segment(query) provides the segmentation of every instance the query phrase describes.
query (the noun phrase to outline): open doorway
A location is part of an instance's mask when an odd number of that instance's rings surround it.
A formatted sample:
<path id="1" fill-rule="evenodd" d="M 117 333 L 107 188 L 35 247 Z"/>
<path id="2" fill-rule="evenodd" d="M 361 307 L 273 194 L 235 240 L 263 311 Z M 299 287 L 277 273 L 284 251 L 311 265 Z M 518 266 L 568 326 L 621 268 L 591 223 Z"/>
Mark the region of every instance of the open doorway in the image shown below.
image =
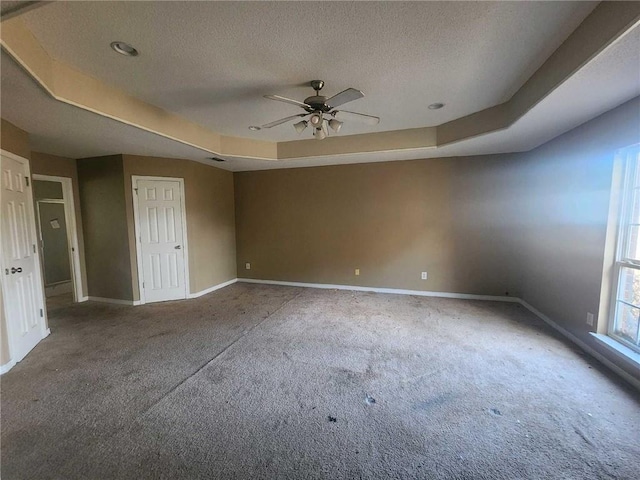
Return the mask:
<path id="1" fill-rule="evenodd" d="M 71 178 L 40 175 L 33 175 L 33 181 L 39 242 L 42 255 L 45 292 L 48 312 L 82 300 L 81 283 L 75 213 L 72 191 Z"/>

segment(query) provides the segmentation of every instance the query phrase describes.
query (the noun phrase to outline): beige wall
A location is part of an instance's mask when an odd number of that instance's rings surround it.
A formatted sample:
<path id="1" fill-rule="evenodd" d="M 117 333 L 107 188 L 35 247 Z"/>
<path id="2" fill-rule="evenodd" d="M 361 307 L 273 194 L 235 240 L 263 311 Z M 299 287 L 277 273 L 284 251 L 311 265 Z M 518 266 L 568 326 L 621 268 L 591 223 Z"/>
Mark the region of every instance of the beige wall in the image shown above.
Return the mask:
<path id="1" fill-rule="evenodd" d="M 77 168 L 76 160 L 38 152 L 32 152 L 31 157 L 31 164 L 32 174 L 66 177 L 71 179 L 76 220 L 76 232 L 78 239 L 78 245 L 82 283 L 82 291 L 85 296 L 87 293 L 87 281 L 83 231 Z"/>
<path id="2" fill-rule="evenodd" d="M 173 177 L 184 179 L 190 283 L 190 293 L 196 293 L 229 280 L 236 278 L 236 266 L 233 173 L 192 161 L 174 159 L 124 155 L 125 194 L 130 258 L 131 262 L 130 269 L 133 282 L 133 291 L 134 299 L 139 300 L 134 221 L 133 216 L 132 175 Z"/>
<path id="3" fill-rule="evenodd" d="M 0 119 L 0 145 L 2 149 L 28 159 L 31 159 L 31 151 L 29 143 L 28 133 L 24 131 L 4 119 Z"/>
<path id="4" fill-rule="evenodd" d="M 468 293 L 519 296 L 593 348 L 640 380 L 640 370 L 601 347 L 589 334 L 586 312 L 599 313 L 603 282 L 606 241 L 613 162 L 616 150 L 640 141 L 640 98 L 636 98 L 532 151 L 521 154 L 426 160 L 239 173 L 235 175 L 238 276 L 249 278 Z M 420 270 L 429 272 L 429 280 L 419 281 Z M 360 268 L 361 276 L 355 276 L 353 269 Z M 251 262 L 251 270 L 245 270 L 245 262 Z"/>
<path id="5" fill-rule="evenodd" d="M 133 300 L 128 231 L 125 201 L 125 188 L 123 170 L 123 160 L 121 154 L 112 156 L 82 159 L 77 161 L 79 192 L 85 247 L 85 261 L 89 296 L 126 300 Z"/>
<path id="6" fill-rule="evenodd" d="M 453 158 L 237 173 L 235 177 L 236 197 L 236 226 L 239 276 L 247 278 L 495 295 L 518 294 L 513 278 L 511 251 L 506 244 L 512 228 L 498 212 L 506 209 L 514 190 L 512 185 L 504 181 L 504 171 L 513 160 L 508 154 L 486 157 Z M 421 271 L 428 271 L 428 281 L 420 280 Z M 251 262 L 251 271 L 245 270 L 245 262 Z M 360 276 L 353 275 L 356 268 L 360 269 Z"/>
<path id="7" fill-rule="evenodd" d="M 28 133 L 20 129 L 11 123 L 3 119 L 0 119 L 0 148 L 7 151 L 28 159 L 30 158 L 31 154 L 29 143 Z M 8 342 L 8 334 L 6 321 L 3 304 L 2 294 L 0 288 L 0 365 L 3 365 L 10 361 Z"/>
<path id="8" fill-rule="evenodd" d="M 521 278 L 522 298 L 592 347 L 613 359 L 588 333 L 592 329 L 586 323 L 586 312 L 599 313 L 605 250 L 607 227 L 614 155 L 617 149 L 640 142 L 640 98 L 637 98 L 521 156 L 517 162 L 517 173 L 521 180 L 522 189 L 512 205 L 520 214 L 519 234 L 513 240 L 521 253 L 519 267 Z M 640 370 L 620 361 L 621 366 L 640 379 Z M 606 322 L 607 318 L 600 318 L 598 322 Z"/>

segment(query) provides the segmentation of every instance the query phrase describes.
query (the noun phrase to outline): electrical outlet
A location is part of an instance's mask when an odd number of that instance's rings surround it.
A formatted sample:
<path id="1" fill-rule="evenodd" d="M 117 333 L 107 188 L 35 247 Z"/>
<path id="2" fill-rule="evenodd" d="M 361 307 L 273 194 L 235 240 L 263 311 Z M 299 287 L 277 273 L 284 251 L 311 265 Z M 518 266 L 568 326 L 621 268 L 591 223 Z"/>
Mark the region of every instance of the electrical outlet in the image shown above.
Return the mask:
<path id="1" fill-rule="evenodd" d="M 428 277 L 427 272 L 422 272 L 421 275 L 421 279 L 423 280 L 427 280 Z"/>
<path id="2" fill-rule="evenodd" d="M 245 268 L 246 270 L 250 270 L 251 269 L 251 265 L 248 261 L 246 264 L 245 262 Z"/>
<path id="3" fill-rule="evenodd" d="M 586 323 L 590 326 L 594 326 L 594 314 L 589 312 L 587 314 Z"/>
<path id="4" fill-rule="evenodd" d="M 356 268 L 355 271 L 355 275 L 358 276 L 360 275 L 360 269 Z"/>

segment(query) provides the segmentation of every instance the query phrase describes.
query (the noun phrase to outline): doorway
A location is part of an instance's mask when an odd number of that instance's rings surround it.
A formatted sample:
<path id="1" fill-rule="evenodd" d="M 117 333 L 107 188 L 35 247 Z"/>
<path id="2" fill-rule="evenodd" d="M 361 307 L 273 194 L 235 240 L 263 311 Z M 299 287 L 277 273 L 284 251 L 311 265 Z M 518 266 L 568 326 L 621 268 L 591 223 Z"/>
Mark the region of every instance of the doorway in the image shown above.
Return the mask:
<path id="1" fill-rule="evenodd" d="M 132 176 L 135 231 L 140 304 L 188 298 L 189 284 L 185 202 L 184 201 L 184 180 L 180 178 Z"/>
<path id="2" fill-rule="evenodd" d="M 43 263 L 44 284 L 48 312 L 72 303 L 85 300 L 82 290 L 75 212 L 71 178 L 42 175 L 33 175 L 34 197 L 36 204 L 37 225 L 41 255 Z"/>

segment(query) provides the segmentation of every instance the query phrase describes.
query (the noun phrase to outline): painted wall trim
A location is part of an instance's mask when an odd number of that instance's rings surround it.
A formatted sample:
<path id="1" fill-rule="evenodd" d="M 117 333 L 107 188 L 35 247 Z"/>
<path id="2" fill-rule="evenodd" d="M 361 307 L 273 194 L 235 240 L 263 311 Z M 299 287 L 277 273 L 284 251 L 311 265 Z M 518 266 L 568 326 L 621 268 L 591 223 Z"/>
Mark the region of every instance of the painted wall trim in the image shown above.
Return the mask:
<path id="1" fill-rule="evenodd" d="M 518 299 L 519 303 L 550 326 L 590 355 L 599 361 L 607 367 L 623 378 L 637 389 L 640 390 L 640 381 L 621 368 L 564 328 L 559 325 L 550 318 L 522 299 Z"/>
<path id="2" fill-rule="evenodd" d="M 47 93 L 57 100 L 216 155 L 274 161 L 330 156 L 358 152 L 402 151 L 406 148 L 430 148 L 446 145 L 508 128 L 578 71 L 621 38 L 638 24 L 640 17 L 640 2 L 601 2 L 511 98 L 505 102 L 437 126 L 336 137 L 320 142 L 311 139 L 278 143 L 238 137 L 224 136 L 190 120 L 141 100 L 84 73 L 52 57 L 19 17 L 4 21 L 0 37 L 0 43 L 5 51 L 34 78 Z"/>
<path id="3" fill-rule="evenodd" d="M 475 300 L 498 301 L 518 303 L 519 299 L 515 297 L 484 295 L 430 291 L 413 290 L 389 288 L 344 285 L 330 284 L 295 282 L 268 280 L 241 278 L 237 278 L 237 282 L 264 284 L 289 286 L 311 288 L 344 290 L 392 294 L 410 295 L 430 297 L 436 297 Z"/>
<path id="4" fill-rule="evenodd" d="M 89 296 L 86 298 L 90 301 L 115 304 L 134 306 L 142 304 L 139 302 L 141 301 L 126 300 L 109 298 L 101 297 Z"/>
<path id="5" fill-rule="evenodd" d="M 600 344 L 617 356 L 631 363 L 635 368 L 640 369 L 640 353 L 635 352 L 630 348 L 615 340 L 615 339 L 608 335 L 591 332 L 590 335 Z"/>
<path id="6" fill-rule="evenodd" d="M 187 296 L 188 299 L 192 299 L 200 297 L 220 289 L 235 283 L 238 281 L 238 278 L 234 278 L 234 279 L 221 283 L 195 293 L 189 293 Z"/>
<path id="7" fill-rule="evenodd" d="M 74 298 L 77 302 L 82 297 L 86 287 L 83 283 L 81 266 L 84 260 L 80 256 L 80 250 L 78 236 L 78 229 L 76 215 L 76 209 L 73 192 L 72 177 L 46 175 L 33 173 L 32 176 L 33 180 L 38 180 L 62 183 L 63 198 L 62 201 L 66 218 L 68 251 L 72 266 L 72 283 Z M 39 235 L 40 245 L 42 248 L 42 233 L 39 228 Z M 40 223 L 40 217 L 38 208 L 37 211 L 38 223 Z"/>
<path id="8" fill-rule="evenodd" d="M 16 362 L 12 359 L 6 363 L 0 366 L 0 375 L 2 375 L 6 373 L 13 368 L 16 364 Z"/>

